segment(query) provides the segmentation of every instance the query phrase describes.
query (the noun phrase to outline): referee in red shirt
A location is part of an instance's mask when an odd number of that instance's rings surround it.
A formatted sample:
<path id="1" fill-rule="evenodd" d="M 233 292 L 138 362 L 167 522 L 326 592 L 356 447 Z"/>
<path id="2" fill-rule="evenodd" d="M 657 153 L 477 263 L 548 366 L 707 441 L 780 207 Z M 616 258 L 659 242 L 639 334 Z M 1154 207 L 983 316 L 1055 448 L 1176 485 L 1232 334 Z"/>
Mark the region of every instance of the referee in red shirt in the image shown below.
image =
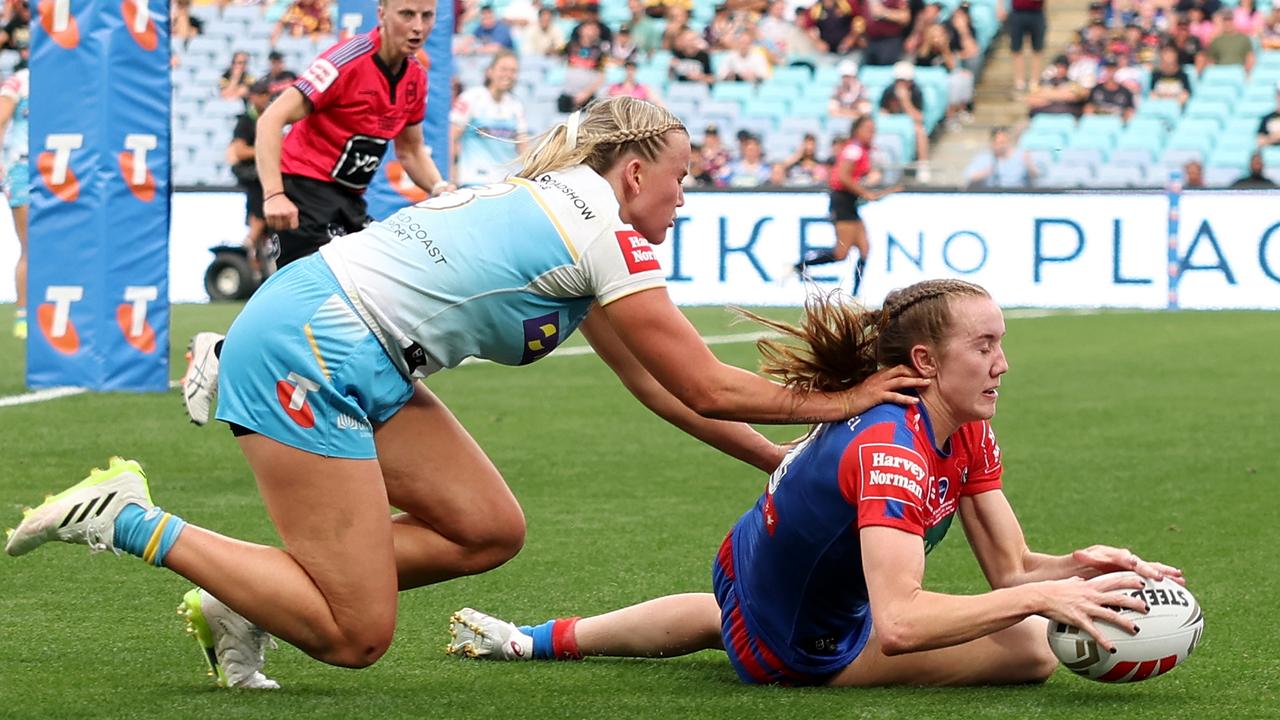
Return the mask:
<path id="1" fill-rule="evenodd" d="M 425 144 L 422 130 L 428 81 L 426 72 L 415 56 L 427 40 L 435 21 L 437 0 L 379 0 L 378 28 L 337 44 L 318 57 L 263 113 L 257 124 L 257 165 L 262 185 L 266 224 L 278 234 L 280 267 L 315 252 L 335 235 L 358 231 L 367 223 L 367 208 L 363 193 L 376 174 L 389 141 L 410 180 L 433 195 L 449 188 Z M 283 137 L 284 126 L 292 124 L 289 134 Z"/>

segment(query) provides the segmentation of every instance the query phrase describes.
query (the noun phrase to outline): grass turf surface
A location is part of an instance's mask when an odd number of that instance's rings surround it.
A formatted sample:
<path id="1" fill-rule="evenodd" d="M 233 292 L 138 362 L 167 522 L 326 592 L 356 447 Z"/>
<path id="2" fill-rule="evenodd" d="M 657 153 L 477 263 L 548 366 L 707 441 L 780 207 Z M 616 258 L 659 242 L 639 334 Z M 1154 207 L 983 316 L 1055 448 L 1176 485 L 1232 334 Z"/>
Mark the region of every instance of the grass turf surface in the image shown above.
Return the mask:
<path id="1" fill-rule="evenodd" d="M 277 693 L 226 692 L 213 688 L 174 611 L 187 582 L 127 557 L 95 556 L 78 546 L 50 546 L 23 558 L 0 557 L 0 717 L 292 718 L 339 717 L 697 717 L 1065 718 L 1278 717 L 1280 636 L 1258 612 L 1277 606 L 1277 527 L 1280 313 L 1182 313 L 1072 315 L 1007 321 L 1010 366 L 995 424 L 1004 451 L 1005 486 L 1033 548 L 1060 553 L 1094 541 L 1129 546 L 1145 556 L 1182 566 L 1206 613 L 1206 639 L 1185 666 L 1149 682 L 1111 687 L 1060 671 L 1042 688 L 848 690 L 742 687 L 722 654 L 710 652 L 664 661 L 592 659 L 582 663 L 490 664 L 458 661 L 442 655 L 449 612 L 466 604 L 524 623 L 564 614 L 593 614 L 670 592 L 708 590 L 710 560 L 724 533 L 760 492 L 765 477 L 687 438 L 641 408 L 594 356 L 551 358 L 524 369 L 474 365 L 438 375 L 430 383 L 494 459 L 524 507 L 529 526 L 526 547 L 512 562 L 492 572 L 402 594 L 397 642 L 375 667 L 355 672 L 320 665 L 290 647 L 269 653 L 267 670 L 286 687 Z M 142 460 L 158 503 L 190 521 L 249 541 L 276 542 L 243 460 L 225 427 L 195 428 L 185 422 L 176 390 L 163 395 L 90 394 L 0 410 L 0 439 L 7 470 L 0 478 L 0 526 L 16 525 L 20 507 L 73 483 L 113 453 Z M 986 588 L 959 529 L 930 556 L 926 588 L 974 594 Z M 179 306 L 174 309 L 174 377 L 182 370 L 182 345 L 194 330 L 227 327 L 236 306 Z M 0 337 L 0 397 L 23 392 L 21 344 Z M 745 330 L 716 308 L 688 312 L 705 336 Z M 745 342 L 713 348 L 727 362 L 754 368 L 754 348 Z M 775 439 L 794 437 L 797 428 L 772 428 Z"/>

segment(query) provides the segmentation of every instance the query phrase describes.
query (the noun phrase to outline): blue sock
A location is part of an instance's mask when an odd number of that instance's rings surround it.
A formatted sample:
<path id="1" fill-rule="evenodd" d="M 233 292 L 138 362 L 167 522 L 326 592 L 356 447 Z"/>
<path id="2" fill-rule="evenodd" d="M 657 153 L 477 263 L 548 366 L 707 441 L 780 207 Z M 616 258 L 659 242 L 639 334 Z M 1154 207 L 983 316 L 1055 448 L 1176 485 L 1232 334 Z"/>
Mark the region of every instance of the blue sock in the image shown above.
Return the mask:
<path id="1" fill-rule="evenodd" d="M 534 659 L 543 660 L 550 660 L 555 659 L 553 643 L 553 630 L 556 620 L 552 619 L 538 626 L 521 626 L 517 629 L 533 638 L 533 645 Z"/>
<path id="2" fill-rule="evenodd" d="M 145 561 L 158 567 L 163 566 L 164 557 L 176 541 L 186 524 L 182 519 L 165 512 L 157 507 L 147 510 L 136 504 L 129 504 L 124 507 L 117 516 L 114 525 L 114 546 L 118 549 L 139 557 Z"/>

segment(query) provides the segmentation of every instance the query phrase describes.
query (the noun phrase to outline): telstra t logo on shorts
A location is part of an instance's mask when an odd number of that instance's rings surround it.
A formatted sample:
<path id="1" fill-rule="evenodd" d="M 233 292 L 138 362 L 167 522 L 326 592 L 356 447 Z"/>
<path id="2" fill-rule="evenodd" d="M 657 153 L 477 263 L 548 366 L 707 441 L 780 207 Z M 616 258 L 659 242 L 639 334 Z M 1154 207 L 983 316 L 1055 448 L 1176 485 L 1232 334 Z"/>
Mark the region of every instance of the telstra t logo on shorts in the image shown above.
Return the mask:
<path id="1" fill-rule="evenodd" d="M 156 334 L 154 329 L 147 321 L 147 313 L 148 303 L 157 299 L 159 289 L 155 286 L 127 286 L 124 291 L 124 298 L 127 302 L 118 305 L 116 315 L 117 321 L 126 341 L 133 347 L 144 354 L 153 354 L 156 350 Z"/>
<path id="2" fill-rule="evenodd" d="M 151 20 L 146 0 L 123 0 L 120 7 L 122 17 L 125 25 L 131 36 L 143 50 L 150 52 L 155 50 L 158 45 L 158 35 L 155 24 Z"/>
<path id="3" fill-rule="evenodd" d="M 157 137 L 153 134 L 126 134 L 124 142 L 125 150 L 119 153 L 118 159 L 121 172 L 125 182 L 134 196 L 144 202 L 151 202 L 156 196 L 156 181 L 147 164 L 147 152 L 157 148 Z"/>
<path id="4" fill-rule="evenodd" d="M 77 352 L 80 346 L 77 330 L 70 316 L 72 303 L 83 300 L 84 290 L 82 286 L 47 286 L 45 296 L 46 302 L 40 304 L 36 311 L 38 324 L 45 339 L 54 350 L 65 355 L 71 355 Z"/>
<path id="5" fill-rule="evenodd" d="M 286 380 L 278 381 L 276 385 L 277 398 L 287 415 L 296 423 L 304 429 L 311 429 L 315 423 L 314 412 L 306 401 L 307 392 L 319 390 L 319 384 L 290 371 Z"/>
<path id="6" fill-rule="evenodd" d="M 37 168 L 46 185 L 54 195 L 64 202 L 74 202 L 78 197 L 80 185 L 70 166 L 72 151 L 83 147 L 84 135 L 79 133 L 51 133 L 45 137 L 45 152 L 41 152 L 37 159 Z"/>
<path id="7" fill-rule="evenodd" d="M 39 14 L 42 28 L 58 46 L 68 50 L 77 48 L 80 37 L 75 17 L 71 13 L 71 0 L 41 0 L 38 5 Z"/>
<path id="8" fill-rule="evenodd" d="M 558 326 L 559 318 L 557 311 L 523 321 L 524 341 L 524 347 L 521 365 L 529 364 L 545 356 L 557 347 L 560 339 Z"/>

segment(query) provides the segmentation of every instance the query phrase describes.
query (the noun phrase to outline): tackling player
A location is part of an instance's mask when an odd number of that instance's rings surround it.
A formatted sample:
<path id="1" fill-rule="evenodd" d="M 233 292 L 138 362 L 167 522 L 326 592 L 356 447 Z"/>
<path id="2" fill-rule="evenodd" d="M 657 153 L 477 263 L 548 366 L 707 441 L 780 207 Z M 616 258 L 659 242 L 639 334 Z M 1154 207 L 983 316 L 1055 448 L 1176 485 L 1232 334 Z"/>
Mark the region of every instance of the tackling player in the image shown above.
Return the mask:
<path id="1" fill-rule="evenodd" d="M 815 426 L 772 473 L 763 495 L 727 535 L 712 566 L 714 593 L 671 595 L 590 619 L 566 618 L 523 629 L 468 608 L 452 616 L 450 653 L 497 659 L 576 659 L 586 655 L 666 657 L 707 649 L 724 649 L 743 682 L 841 686 L 1006 684 L 1044 681 L 1058 664 L 1046 640 L 1046 618 L 1083 628 L 1110 651 L 1114 647 L 1093 624 L 1102 619 L 1137 634 L 1138 626 L 1122 618 L 1115 608 L 1144 609 L 1145 603 L 1124 591 L 1144 586 L 1140 576 L 1182 578 L 1177 568 L 1142 561 L 1127 550 L 1095 545 L 1060 557 L 1030 551 L 1003 491 L 1000 451 L 991 426 L 1001 377 L 1008 369 L 1001 342 L 1005 329 L 1000 309 L 981 287 L 955 280 L 933 280 L 888 295 L 882 312 L 865 314 L 847 303 L 811 301 L 802 329 L 762 319 L 769 327 L 804 341 L 799 351 L 764 342 L 765 368 L 792 385 L 835 390 L 853 384 L 880 365 L 904 363 L 934 382 L 919 392 L 920 405 L 881 405 L 850 419 Z M 993 591 L 972 597 L 929 592 L 922 587 L 927 554 L 942 540 L 957 514 Z M 1087 580 L 1120 569 L 1138 573 Z"/>
<path id="2" fill-rule="evenodd" d="M 260 673 L 266 631 L 326 663 L 354 667 L 371 665 L 388 649 L 396 625 L 397 591 L 491 570 L 517 554 L 524 541 L 525 517 L 501 474 L 445 405 L 419 379 L 475 356 L 508 365 L 526 365 L 547 356 L 578 327 L 632 393 L 658 415 L 721 451 L 767 471 L 777 467 L 784 451 L 744 423 L 828 422 L 887 402 L 917 402 L 895 391 L 928 384 L 897 367 L 834 390 L 789 388 L 719 361 L 670 299 L 652 244 L 663 242 L 681 204 L 691 151 L 686 128 L 668 110 L 623 96 L 597 102 L 546 133 L 510 182 L 460 190 L 404 209 L 279 271 L 252 297 L 227 334 L 223 359 L 226 381 L 217 416 L 232 426 L 285 548 L 243 542 L 191 525 L 154 507 L 139 464 L 120 460 L 28 513 L 5 547 L 17 556 L 55 539 L 135 554 L 154 565 L 170 568 L 203 588 L 188 594 L 182 606 L 216 671 L 227 685 L 274 686 Z"/>
<path id="3" fill-rule="evenodd" d="M 424 140 L 422 130 L 428 85 L 426 72 L 415 56 L 430 34 L 435 21 L 437 0 L 378 0 L 378 28 L 335 45 L 314 60 L 301 76 L 278 96 L 258 119 L 255 151 L 266 225 L 275 232 L 280 248 L 276 263 L 279 268 L 317 251 L 335 235 L 359 231 L 369 222 L 363 193 L 378 171 L 389 142 L 409 179 L 434 195 L 451 187 L 437 167 Z M 190 342 L 188 367 L 183 379 L 184 404 L 193 423 L 203 425 L 208 421 L 212 400 L 216 393 L 221 334 L 200 332 Z M 285 125 L 292 125 L 287 137 L 282 134 Z"/>

